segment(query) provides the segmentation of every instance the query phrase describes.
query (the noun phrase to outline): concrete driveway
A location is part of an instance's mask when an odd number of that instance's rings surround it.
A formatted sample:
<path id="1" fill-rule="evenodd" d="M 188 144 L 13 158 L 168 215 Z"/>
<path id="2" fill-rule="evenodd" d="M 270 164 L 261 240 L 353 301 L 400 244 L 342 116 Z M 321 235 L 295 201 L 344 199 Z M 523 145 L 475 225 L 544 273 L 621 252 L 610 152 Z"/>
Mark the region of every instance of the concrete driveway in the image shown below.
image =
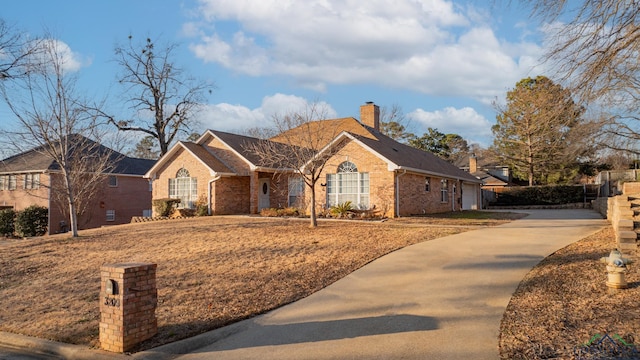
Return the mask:
<path id="1" fill-rule="evenodd" d="M 328 287 L 302 300 L 260 316 L 192 338 L 136 354 L 134 358 L 173 358 L 179 355 L 179 359 L 460 359 L 497 359 L 500 320 L 511 296 L 526 273 L 541 260 L 558 249 L 596 232 L 609 224 L 592 210 L 533 210 L 528 217 L 500 226 L 453 235 L 404 248 L 377 260 Z"/>

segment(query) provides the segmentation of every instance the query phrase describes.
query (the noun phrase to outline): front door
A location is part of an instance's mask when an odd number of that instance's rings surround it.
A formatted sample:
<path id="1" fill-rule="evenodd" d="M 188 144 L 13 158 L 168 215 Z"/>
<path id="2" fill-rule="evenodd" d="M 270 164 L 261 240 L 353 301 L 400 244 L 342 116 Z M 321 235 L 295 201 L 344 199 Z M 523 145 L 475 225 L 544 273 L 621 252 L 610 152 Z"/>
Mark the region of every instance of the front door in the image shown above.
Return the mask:
<path id="1" fill-rule="evenodd" d="M 262 210 L 262 209 L 270 207 L 270 178 L 265 178 L 263 179 L 259 179 L 259 184 L 258 207 L 258 211 Z"/>

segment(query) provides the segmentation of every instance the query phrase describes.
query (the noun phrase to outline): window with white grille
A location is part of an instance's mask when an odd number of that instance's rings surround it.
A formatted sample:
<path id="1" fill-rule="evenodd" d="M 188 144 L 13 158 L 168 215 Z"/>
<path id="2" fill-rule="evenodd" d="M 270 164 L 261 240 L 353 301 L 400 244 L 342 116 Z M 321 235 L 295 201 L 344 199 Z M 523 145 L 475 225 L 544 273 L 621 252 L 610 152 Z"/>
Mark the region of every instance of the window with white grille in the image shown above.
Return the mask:
<path id="1" fill-rule="evenodd" d="M 180 204 L 178 204 L 178 208 L 188 208 L 190 209 L 195 208 L 195 203 L 197 200 L 197 178 L 191 178 L 188 170 L 181 168 L 176 174 L 176 178 L 169 179 L 169 198 L 177 198 L 181 200 Z"/>
<path id="2" fill-rule="evenodd" d="M 360 209 L 369 209 L 369 173 L 359 173 L 356 165 L 348 161 L 342 163 L 338 166 L 336 174 L 327 174 L 326 180 L 327 196 L 327 204 L 329 207 L 350 201 L 353 206 Z"/>

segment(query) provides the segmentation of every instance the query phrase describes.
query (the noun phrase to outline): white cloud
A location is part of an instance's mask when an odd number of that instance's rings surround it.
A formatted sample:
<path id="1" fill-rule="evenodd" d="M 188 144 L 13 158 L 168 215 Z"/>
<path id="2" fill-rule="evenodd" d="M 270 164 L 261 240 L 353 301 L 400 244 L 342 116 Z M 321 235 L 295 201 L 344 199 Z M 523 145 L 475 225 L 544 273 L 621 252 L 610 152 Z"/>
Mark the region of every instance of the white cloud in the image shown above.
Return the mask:
<path id="1" fill-rule="evenodd" d="M 461 136 L 468 141 L 474 143 L 479 143 L 485 145 L 492 134 L 491 129 L 492 124 L 482 115 L 478 113 L 475 109 L 468 107 L 458 109 L 451 107 L 447 107 L 443 109 L 429 112 L 422 109 L 418 109 L 406 115 L 415 123 L 421 125 L 422 131 L 426 131 L 427 128 L 431 127 L 443 133 L 453 133 Z"/>
<path id="2" fill-rule="evenodd" d="M 72 51 L 68 44 L 60 40 L 54 39 L 46 39 L 37 45 L 40 45 L 45 51 L 39 55 L 43 58 L 39 60 L 46 64 L 52 61 L 57 61 L 62 66 L 62 70 L 69 72 L 74 72 L 78 71 L 83 67 L 91 65 L 91 60 L 82 56 L 78 53 Z"/>
<path id="3" fill-rule="evenodd" d="M 190 47 L 196 56 L 206 62 L 214 62 L 234 71 L 253 76 L 278 75 L 290 76 L 307 88 L 324 91 L 327 84 L 374 84 L 391 88 L 406 89 L 432 95 L 462 95 L 488 102 L 525 76 L 529 76 L 539 54 L 540 47 L 525 40 L 515 43 L 499 40 L 493 30 L 487 26 L 480 11 L 472 6 L 463 7 L 446 0 L 320 0 L 298 1 L 264 0 L 259 2 L 247 0 L 200 0 L 201 24 L 189 23 L 184 33 L 199 34 Z M 234 22 L 233 30 L 225 32 L 225 23 Z"/>
<path id="4" fill-rule="evenodd" d="M 248 129 L 269 127 L 273 126 L 271 120 L 273 116 L 282 116 L 294 112 L 303 112 L 311 106 L 315 105 L 325 110 L 326 118 L 332 118 L 337 117 L 336 111 L 328 104 L 324 102 L 319 102 L 313 103 L 304 98 L 292 95 L 287 95 L 278 93 L 271 96 L 264 97 L 259 108 L 251 109 L 245 106 L 223 103 L 212 105 L 207 105 L 199 115 L 197 119 L 204 129 L 210 129 L 240 133 Z"/>

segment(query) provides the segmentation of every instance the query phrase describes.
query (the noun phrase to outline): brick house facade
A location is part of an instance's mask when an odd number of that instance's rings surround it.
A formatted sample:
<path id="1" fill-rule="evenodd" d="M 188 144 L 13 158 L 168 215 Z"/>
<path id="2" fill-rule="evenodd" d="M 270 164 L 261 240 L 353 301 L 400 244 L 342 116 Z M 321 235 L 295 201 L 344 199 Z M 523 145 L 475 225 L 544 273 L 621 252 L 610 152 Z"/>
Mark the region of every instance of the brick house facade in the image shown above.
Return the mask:
<path id="1" fill-rule="evenodd" d="M 48 231 L 50 235 L 68 230 L 68 204 L 55 200 L 52 188 L 62 183 L 63 179 L 56 163 L 36 148 L 26 152 L 5 159 L 0 162 L 0 208 L 10 208 L 19 211 L 33 205 L 45 207 L 49 209 L 49 218 Z M 114 152 L 116 160 L 114 171 L 105 175 L 104 182 L 90 201 L 84 213 L 78 217 L 78 229 L 86 229 L 109 225 L 129 223 L 132 217 L 150 215 L 151 203 L 151 193 L 148 180 L 142 176 L 154 164 L 153 160 L 131 158 Z"/>
<path id="2" fill-rule="evenodd" d="M 316 187 L 316 209 L 321 210 L 340 202 L 349 201 L 360 208 L 373 209 L 392 217 L 480 208 L 480 180 L 466 172 L 432 154 L 402 144 L 382 134 L 379 129 L 379 107 L 372 103 L 361 106 L 361 121 L 351 118 L 322 120 L 306 124 L 306 132 L 310 128 L 328 145 L 317 155 L 327 154 L 328 159 Z M 310 196 L 308 187 L 301 188 L 292 169 L 283 169 L 261 163 L 261 159 L 250 152 L 247 145 L 261 140 L 255 138 L 211 130 L 207 130 L 196 142 L 178 142 L 144 175 L 153 181 L 153 199 L 172 197 L 181 198 L 181 206 L 192 208 L 197 200 L 207 205 L 210 214 L 254 214 L 267 207 L 301 206 Z M 304 144 L 282 144 L 284 138 L 291 139 L 301 129 L 295 128 L 271 138 L 271 142 L 285 146 L 304 146 Z"/>

